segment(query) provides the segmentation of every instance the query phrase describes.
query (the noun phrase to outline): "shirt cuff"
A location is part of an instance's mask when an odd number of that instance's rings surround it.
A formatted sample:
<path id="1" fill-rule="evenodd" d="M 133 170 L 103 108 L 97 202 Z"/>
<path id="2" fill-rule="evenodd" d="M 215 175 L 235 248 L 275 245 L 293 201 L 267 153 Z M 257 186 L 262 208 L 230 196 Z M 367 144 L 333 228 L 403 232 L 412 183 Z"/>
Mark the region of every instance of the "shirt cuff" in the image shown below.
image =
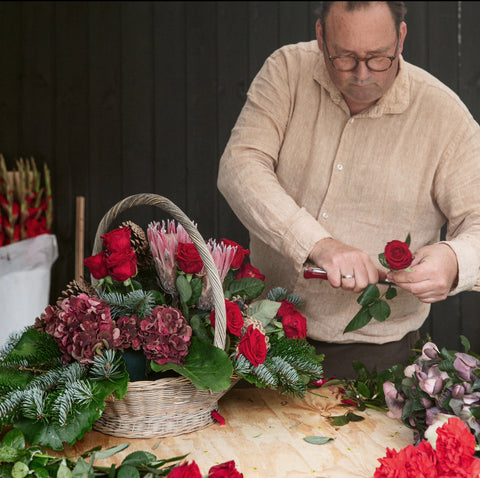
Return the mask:
<path id="1" fill-rule="evenodd" d="M 472 290 L 479 279 L 479 272 L 480 258 L 477 249 L 466 239 L 458 237 L 449 241 L 443 241 L 439 242 L 449 246 L 456 255 L 458 266 L 458 280 L 456 286 L 450 291 L 449 295 L 454 295 L 463 291 Z"/>

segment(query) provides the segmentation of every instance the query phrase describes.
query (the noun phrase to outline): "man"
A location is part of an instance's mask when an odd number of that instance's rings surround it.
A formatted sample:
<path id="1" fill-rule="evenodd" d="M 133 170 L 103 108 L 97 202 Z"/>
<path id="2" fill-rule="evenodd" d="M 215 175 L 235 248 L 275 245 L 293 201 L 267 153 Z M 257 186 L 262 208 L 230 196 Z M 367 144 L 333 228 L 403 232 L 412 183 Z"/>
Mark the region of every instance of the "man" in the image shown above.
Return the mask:
<path id="1" fill-rule="evenodd" d="M 316 41 L 285 46 L 271 55 L 251 85 L 246 102 L 220 162 L 218 187 L 250 233 L 251 262 L 267 276 L 267 286 L 282 285 L 305 299 L 303 311 L 308 320 L 308 335 L 319 351 L 326 353 L 325 368 L 327 376 L 353 376 L 352 360 L 359 360 L 377 371 L 407 360 L 432 303 L 475 286 L 480 272 L 480 128 L 455 94 L 426 72 L 405 62 L 401 56 L 407 31 L 404 2 L 324 2 L 316 26 Z M 392 315 L 383 323 L 374 320 L 358 331 L 343 334 L 344 328 L 358 310 L 357 294 L 386 275 L 377 258 L 389 240 L 404 240 L 410 233 L 415 258 L 410 271 L 389 272 L 387 278 L 398 286 L 398 296 L 391 301 Z M 329 281 L 303 279 L 304 264 L 309 262 L 326 270 Z M 440 229 L 448 221 L 447 240 L 440 243 Z"/>

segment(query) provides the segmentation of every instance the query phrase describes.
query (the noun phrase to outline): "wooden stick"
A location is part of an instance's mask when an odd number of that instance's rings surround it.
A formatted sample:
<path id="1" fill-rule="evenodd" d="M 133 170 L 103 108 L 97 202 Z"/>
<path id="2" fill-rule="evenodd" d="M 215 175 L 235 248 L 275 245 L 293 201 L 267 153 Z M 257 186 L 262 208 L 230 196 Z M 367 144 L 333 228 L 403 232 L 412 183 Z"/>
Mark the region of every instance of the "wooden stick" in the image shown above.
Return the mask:
<path id="1" fill-rule="evenodd" d="M 84 268 L 83 264 L 84 258 L 84 243 L 85 221 L 85 197 L 79 195 L 76 199 L 76 220 L 75 253 L 75 280 L 78 281 L 83 277 Z"/>

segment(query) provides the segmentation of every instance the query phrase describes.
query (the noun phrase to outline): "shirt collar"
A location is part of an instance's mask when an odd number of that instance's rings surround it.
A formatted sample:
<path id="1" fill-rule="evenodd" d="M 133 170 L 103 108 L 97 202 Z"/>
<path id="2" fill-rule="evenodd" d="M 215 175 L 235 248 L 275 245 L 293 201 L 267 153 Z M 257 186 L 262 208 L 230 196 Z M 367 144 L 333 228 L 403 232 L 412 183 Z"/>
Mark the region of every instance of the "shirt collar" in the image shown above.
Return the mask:
<path id="1" fill-rule="evenodd" d="M 385 114 L 399 114 L 404 112 L 407 108 L 410 102 L 410 80 L 406 63 L 401 55 L 399 57 L 399 71 L 392 85 L 383 97 L 378 100 L 376 104 L 356 116 L 374 118 L 380 117 Z M 323 55 L 320 51 L 319 56 L 314 69 L 313 77 L 329 94 L 333 102 L 350 115 L 349 109 L 341 93 L 333 83 L 324 64 Z"/>

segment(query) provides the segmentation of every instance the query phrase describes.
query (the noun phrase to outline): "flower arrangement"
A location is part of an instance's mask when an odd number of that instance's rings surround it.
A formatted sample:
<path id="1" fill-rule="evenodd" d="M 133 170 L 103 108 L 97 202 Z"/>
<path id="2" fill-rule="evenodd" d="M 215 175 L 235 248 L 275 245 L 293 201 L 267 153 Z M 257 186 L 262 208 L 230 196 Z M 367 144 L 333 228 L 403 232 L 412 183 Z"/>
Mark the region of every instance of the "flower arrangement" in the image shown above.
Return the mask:
<path id="1" fill-rule="evenodd" d="M 14 243 L 24 239 L 36 237 L 41 234 L 50 233 L 53 217 L 52 208 L 52 199 L 50 181 L 50 173 L 45 163 L 43 178 L 44 185 L 42 185 L 42 176 L 36 166 L 34 159 L 26 160 L 21 159 L 17 161 L 17 170 L 8 173 L 4 157 L 0 154 L 0 247 Z"/>
<path id="2" fill-rule="evenodd" d="M 165 222 L 150 224 L 146 236 L 139 227 L 130 222 L 101 236 L 104 249 L 84 262 L 97 282 L 95 288 L 85 283 L 72 283 L 55 305 L 49 305 L 36 324 L 8 342 L 0 352 L 0 419 L 2 425 L 13 425 L 24 433 L 27 441 L 60 450 L 63 442 L 72 443 L 100 417 L 105 407 L 105 399 L 112 394 L 118 399 L 126 395 L 129 378 L 127 352 L 136 352 L 143 358 L 144 380 L 154 380 L 173 374 L 185 376 L 200 390 L 220 391 L 230 389 L 232 377 L 243 378 L 256 386 L 272 388 L 291 395 L 304 396 L 309 384 L 322 377 L 322 358 L 306 340 L 306 320 L 297 309 L 300 298 L 280 288 L 272 289 L 265 299 L 258 299 L 264 288 L 264 276 L 245 260 L 250 252 L 230 240 L 209 240 L 207 244 L 222 282 L 227 315 L 225 351 L 214 345 L 216 317 L 212 296 L 212 286 L 199 253 L 181 224 Z"/>
<path id="3" fill-rule="evenodd" d="M 380 465 L 375 471 L 374 478 L 401 477 L 410 478 L 427 477 L 431 478 L 444 477 L 457 477 L 474 478 L 480 476 L 480 460 L 474 457 L 475 449 L 475 439 L 468 428 L 459 418 L 453 417 L 436 430 L 434 442 L 423 440 L 416 446 L 410 445 L 399 451 L 387 449 L 386 456 L 379 459 Z"/>
<path id="4" fill-rule="evenodd" d="M 426 342 L 423 346 L 422 351 L 415 358 L 412 364 L 406 367 L 396 366 L 392 368 L 389 380 L 385 381 L 383 387 L 389 416 L 396 418 L 401 418 L 405 425 L 413 429 L 417 442 L 429 435 L 429 428 L 435 425 L 439 420 L 451 417 L 457 417 L 463 421 L 473 434 L 478 443 L 480 438 L 480 361 L 477 356 L 469 351 L 470 346 L 467 338 L 461 337 L 466 352 L 449 351 L 445 349 L 440 350 L 433 342 Z"/>
<path id="5" fill-rule="evenodd" d="M 383 322 L 390 316 L 391 310 L 387 301 L 396 297 L 397 292 L 393 284 L 388 284 L 388 287 L 382 295 L 377 285 L 373 284 L 369 284 L 356 301 L 361 305 L 360 309 L 345 328 L 344 333 L 355 331 L 363 327 L 369 323 L 372 318 L 378 321 Z M 385 267 L 392 271 L 408 270 L 414 259 L 413 255 L 409 247 L 411 238 L 409 233 L 405 241 L 394 240 L 387 243 L 383 252 L 378 255 L 379 262 Z"/>

